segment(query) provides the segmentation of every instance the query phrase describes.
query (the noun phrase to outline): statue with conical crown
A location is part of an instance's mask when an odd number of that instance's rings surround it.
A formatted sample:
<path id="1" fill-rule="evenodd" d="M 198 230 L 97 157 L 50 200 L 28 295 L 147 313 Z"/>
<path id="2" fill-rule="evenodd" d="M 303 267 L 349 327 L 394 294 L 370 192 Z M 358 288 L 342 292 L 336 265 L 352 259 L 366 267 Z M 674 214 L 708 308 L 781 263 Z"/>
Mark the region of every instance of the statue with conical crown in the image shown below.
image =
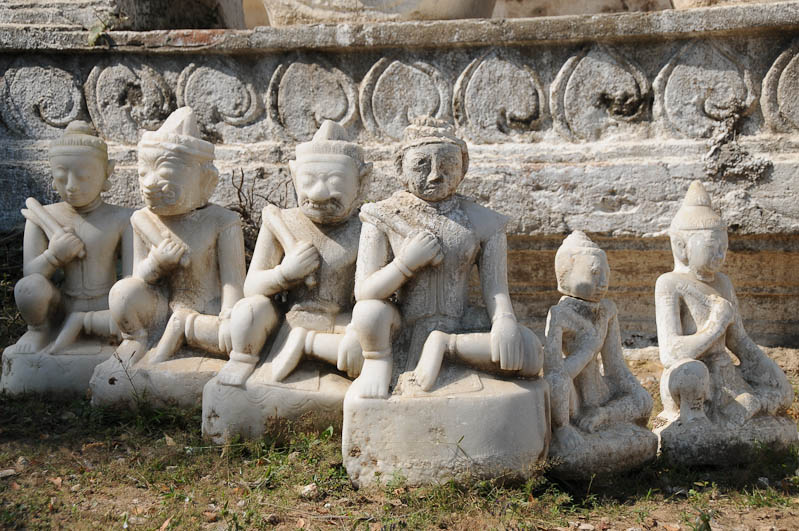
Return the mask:
<path id="1" fill-rule="evenodd" d="M 657 417 L 655 432 L 659 435 L 661 451 L 667 458 L 688 464 L 724 463 L 745 458 L 748 449 L 760 444 L 776 447 L 795 443 L 797 439 L 796 425 L 785 413 L 793 400 L 793 391 L 784 373 L 754 342 L 745 331 L 735 291 L 728 276 L 720 272 L 728 247 L 726 224 L 712 208 L 710 196 L 700 181 L 693 181 L 681 206 L 670 225 L 669 233 L 674 261 L 674 270 L 659 277 L 655 288 L 656 314 L 660 358 L 664 368 L 660 387 L 664 411 Z"/>
<path id="2" fill-rule="evenodd" d="M 214 144 L 203 140 L 192 108 L 182 107 L 173 112 L 158 130 L 144 132 L 138 145 L 138 165 L 139 183 L 145 207 L 138 210 L 131 217 L 133 232 L 133 275 L 114 284 L 109 296 L 110 311 L 122 333 L 123 340 L 113 358 L 97 367 L 91 381 L 93 404 L 146 400 L 157 404 L 170 403 L 186 407 L 199 406 L 203 386 L 223 365 L 231 350 L 230 312 L 242 295 L 245 266 L 243 232 L 238 214 L 209 202 L 218 182 L 218 171 L 214 164 Z"/>

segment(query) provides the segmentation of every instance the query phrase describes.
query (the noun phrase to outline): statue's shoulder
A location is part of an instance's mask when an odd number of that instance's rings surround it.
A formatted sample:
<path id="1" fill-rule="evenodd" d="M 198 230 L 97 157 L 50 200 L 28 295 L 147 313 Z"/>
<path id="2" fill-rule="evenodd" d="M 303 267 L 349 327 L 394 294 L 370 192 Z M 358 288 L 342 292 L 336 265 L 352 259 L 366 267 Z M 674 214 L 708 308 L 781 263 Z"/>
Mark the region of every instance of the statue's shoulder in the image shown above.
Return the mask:
<path id="1" fill-rule="evenodd" d="M 460 204 L 462 209 L 467 215 L 471 223 L 481 240 L 485 240 L 490 238 L 496 234 L 504 231 L 509 219 L 508 217 L 493 210 L 478 204 L 468 198 L 460 197 Z"/>
<path id="2" fill-rule="evenodd" d="M 607 315 L 611 318 L 617 314 L 617 307 L 614 301 L 610 299 L 606 298 L 601 300 L 601 304 L 603 308 Z"/>
<path id="3" fill-rule="evenodd" d="M 676 287 L 683 277 L 677 273 L 673 272 L 668 272 L 659 276 L 656 282 L 656 293 L 661 293 L 664 291 L 676 291 Z"/>
<path id="4" fill-rule="evenodd" d="M 359 216 L 361 221 L 369 223 L 376 224 L 383 220 L 394 216 L 399 213 L 398 210 L 404 206 L 403 203 L 407 200 L 406 196 L 409 193 L 402 191 L 397 191 L 389 197 L 380 201 L 361 204 Z"/>
<path id="5" fill-rule="evenodd" d="M 221 230 L 227 229 L 232 225 L 241 225 L 239 214 L 236 212 L 216 204 L 212 203 L 208 203 L 204 208 L 200 209 L 201 218 L 206 222 L 212 222 Z"/>

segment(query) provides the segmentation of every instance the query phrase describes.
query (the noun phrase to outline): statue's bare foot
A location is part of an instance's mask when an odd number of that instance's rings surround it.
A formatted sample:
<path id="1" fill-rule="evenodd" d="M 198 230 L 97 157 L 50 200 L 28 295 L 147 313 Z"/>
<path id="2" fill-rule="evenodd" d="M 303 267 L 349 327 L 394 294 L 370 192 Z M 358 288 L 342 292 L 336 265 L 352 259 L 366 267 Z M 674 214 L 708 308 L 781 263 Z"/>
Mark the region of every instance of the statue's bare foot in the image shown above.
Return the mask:
<path id="1" fill-rule="evenodd" d="M 298 327 L 292 329 L 289 334 L 280 350 L 274 358 L 272 362 L 272 375 L 275 381 L 281 381 L 287 377 L 298 365 L 303 355 L 307 332 L 306 328 Z"/>
<path id="2" fill-rule="evenodd" d="M 429 334 L 426 340 L 417 366 L 414 371 L 414 377 L 424 391 L 428 391 L 432 389 L 438 377 L 445 353 L 447 349 L 450 336 L 448 334 L 438 331 L 434 331 Z"/>
<path id="3" fill-rule="evenodd" d="M 730 423 L 736 426 L 742 426 L 758 412 L 761 408 L 759 399 L 750 393 L 742 393 L 735 397 L 734 401 L 727 405 L 724 409 L 724 415 Z"/>
<path id="4" fill-rule="evenodd" d="M 183 311 L 176 311 L 171 315 L 163 334 L 157 345 L 154 355 L 150 358 L 149 363 L 154 364 L 163 362 L 169 360 L 175 355 L 182 345 L 185 339 L 185 324 L 188 314 Z"/>
<path id="5" fill-rule="evenodd" d="M 393 363 L 392 356 L 388 355 L 378 359 L 365 359 L 360 376 L 352 383 L 353 391 L 359 398 L 388 398 L 388 391 L 392 373 Z"/>
<path id="6" fill-rule="evenodd" d="M 65 321 L 55 341 L 46 349 L 46 353 L 58 352 L 76 341 L 78 337 L 83 329 L 83 322 L 86 314 L 83 312 L 74 312 L 69 315 Z"/>
<path id="7" fill-rule="evenodd" d="M 124 365 L 130 366 L 137 362 L 146 352 L 146 340 L 142 340 L 133 338 L 127 338 L 119 345 L 115 351 L 114 356 Z"/>
<path id="8" fill-rule="evenodd" d="M 683 423 L 692 422 L 709 422 L 704 410 L 704 399 L 700 397 L 690 400 L 685 399 L 680 408 L 678 420 Z"/>
<path id="9" fill-rule="evenodd" d="M 222 385 L 233 386 L 243 386 L 247 379 L 253 372 L 258 360 L 258 356 L 254 356 L 232 352 L 231 358 L 223 367 L 217 375 L 218 382 Z"/>
<path id="10" fill-rule="evenodd" d="M 15 345 L 14 351 L 17 353 L 35 353 L 40 351 L 47 345 L 49 335 L 45 329 L 38 330 L 29 328 L 20 338 Z"/>
<path id="11" fill-rule="evenodd" d="M 553 433 L 553 440 L 557 441 L 560 447 L 563 452 L 570 452 L 581 448 L 584 444 L 584 439 L 577 429 L 569 424 L 555 429 Z"/>

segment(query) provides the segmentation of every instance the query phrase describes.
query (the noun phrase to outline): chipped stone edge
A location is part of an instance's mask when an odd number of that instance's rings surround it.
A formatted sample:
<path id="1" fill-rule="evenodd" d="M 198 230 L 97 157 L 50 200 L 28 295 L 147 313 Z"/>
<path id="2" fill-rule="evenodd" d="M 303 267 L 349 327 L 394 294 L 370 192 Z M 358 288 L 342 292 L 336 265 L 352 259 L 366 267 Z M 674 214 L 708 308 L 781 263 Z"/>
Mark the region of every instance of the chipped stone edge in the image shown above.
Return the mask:
<path id="1" fill-rule="evenodd" d="M 799 2 L 769 3 L 665 11 L 511 19 L 491 19 L 395 23 L 303 25 L 283 28 L 261 27 L 250 30 L 179 30 L 138 32 L 128 31 L 109 31 L 91 47 L 88 42 L 89 32 L 68 26 L 0 25 L 0 52 L 29 51 L 81 51 L 106 52 L 191 53 L 198 51 L 231 54 L 247 54 L 288 51 L 297 49 L 318 50 L 405 48 L 450 48 L 489 44 L 498 45 L 546 44 L 590 41 L 607 42 L 611 41 L 681 39 L 702 36 L 799 30 Z"/>

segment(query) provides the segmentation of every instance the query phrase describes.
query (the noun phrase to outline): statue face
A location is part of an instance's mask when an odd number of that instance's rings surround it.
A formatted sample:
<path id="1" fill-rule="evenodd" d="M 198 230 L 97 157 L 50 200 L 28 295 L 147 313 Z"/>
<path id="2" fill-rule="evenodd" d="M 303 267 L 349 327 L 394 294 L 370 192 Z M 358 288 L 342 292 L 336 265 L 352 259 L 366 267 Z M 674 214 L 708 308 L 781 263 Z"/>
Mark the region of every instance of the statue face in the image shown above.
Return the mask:
<path id="1" fill-rule="evenodd" d="M 72 206 L 78 208 L 85 206 L 91 203 L 100 195 L 106 182 L 108 165 L 106 160 L 98 155 L 95 149 L 77 147 L 73 150 L 50 157 L 54 186 L 63 200 Z"/>
<path id="2" fill-rule="evenodd" d="M 728 246 L 728 237 L 725 229 L 712 229 L 710 230 L 698 230 L 690 231 L 686 244 L 685 253 L 688 267 L 700 280 L 711 279 L 721 268 L 725 260 Z"/>
<path id="3" fill-rule="evenodd" d="M 138 155 L 138 168 L 140 188 L 144 202 L 156 214 L 166 216 L 185 214 L 205 204 L 207 200 L 204 179 L 199 178 L 203 170 L 198 162 L 189 160 L 171 151 L 154 148 L 140 148 Z"/>
<path id="4" fill-rule="evenodd" d="M 610 271 L 605 253 L 575 253 L 571 260 L 571 267 L 561 287 L 569 296 L 593 302 L 598 302 L 607 294 Z"/>
<path id="5" fill-rule="evenodd" d="M 439 143 L 427 144 L 410 148 L 404 152 L 402 162 L 402 178 L 407 190 L 422 199 L 432 202 L 441 201 L 453 195 L 464 175 L 463 166 L 463 156 L 460 148 L 453 143 Z"/>
<path id="6" fill-rule="evenodd" d="M 309 219 L 318 224 L 333 224 L 342 222 L 350 217 L 354 209 L 360 186 L 360 172 L 356 161 L 345 155 L 331 154 L 305 157 L 291 165 L 295 188 L 300 209 Z"/>

